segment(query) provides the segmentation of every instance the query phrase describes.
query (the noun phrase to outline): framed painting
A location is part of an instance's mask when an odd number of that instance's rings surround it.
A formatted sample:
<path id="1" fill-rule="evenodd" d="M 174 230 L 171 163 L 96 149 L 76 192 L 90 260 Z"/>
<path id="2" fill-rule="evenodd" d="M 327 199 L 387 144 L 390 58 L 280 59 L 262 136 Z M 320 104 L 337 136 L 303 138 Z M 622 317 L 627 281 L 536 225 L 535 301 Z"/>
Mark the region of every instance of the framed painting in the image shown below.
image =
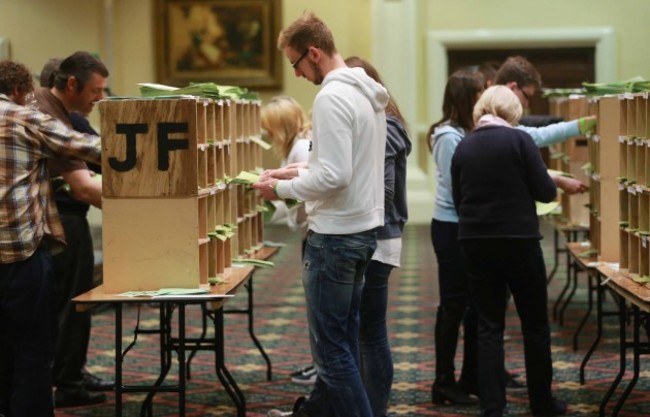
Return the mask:
<path id="1" fill-rule="evenodd" d="M 156 35 L 156 66 L 158 82 L 169 85 L 185 86 L 192 82 L 214 82 L 221 85 L 234 85 L 254 89 L 282 89 L 282 58 L 276 44 L 281 22 L 281 0 L 154 0 Z"/>

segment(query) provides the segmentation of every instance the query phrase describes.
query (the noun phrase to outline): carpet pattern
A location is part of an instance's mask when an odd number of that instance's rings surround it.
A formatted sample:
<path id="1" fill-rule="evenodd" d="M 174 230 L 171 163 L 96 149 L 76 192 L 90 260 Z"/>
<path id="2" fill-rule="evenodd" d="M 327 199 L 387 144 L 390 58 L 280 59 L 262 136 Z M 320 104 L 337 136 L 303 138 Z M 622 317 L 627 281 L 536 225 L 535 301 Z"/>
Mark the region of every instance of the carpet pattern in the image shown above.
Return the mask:
<path id="1" fill-rule="evenodd" d="M 303 291 L 300 280 L 300 238 L 281 226 L 268 226 L 266 239 L 287 243 L 274 258 L 275 268 L 257 270 L 254 279 L 255 311 L 255 332 L 271 358 L 273 366 L 273 381 L 266 381 L 266 365 L 248 335 L 245 316 L 226 315 L 226 364 L 246 396 L 248 417 L 262 417 L 272 408 L 290 409 L 296 396 L 308 393 L 309 387 L 291 384 L 289 374 L 310 362 Z M 434 350 L 433 331 L 438 297 L 436 263 L 430 241 L 428 225 L 408 226 L 405 233 L 402 268 L 392 273 L 389 306 L 390 335 L 395 365 L 395 375 L 389 412 L 392 416 L 441 416 L 450 417 L 477 416 L 478 407 L 434 406 L 430 401 L 430 388 L 434 373 Z M 564 324 L 551 323 L 554 370 L 554 388 L 557 396 L 570 404 L 568 416 L 594 416 L 598 414 L 599 403 L 618 370 L 618 336 L 616 318 L 605 318 L 604 338 L 588 364 L 585 385 L 579 384 L 579 365 L 595 334 L 595 316 L 591 317 L 580 336 L 578 352 L 573 350 L 572 341 L 574 330 L 586 310 L 586 279 L 581 276 L 578 292 L 566 310 Z M 193 360 L 187 398 L 187 417 L 228 417 L 236 415 L 236 410 L 213 372 L 213 354 L 200 351 Z M 94 313 L 88 369 L 99 376 L 113 378 L 113 311 L 109 309 Z M 139 335 L 136 345 L 123 362 L 125 383 L 154 382 L 159 368 L 157 337 Z M 647 358 L 642 358 L 642 375 L 619 415 L 623 417 L 650 416 L 650 369 Z M 506 353 L 508 370 L 525 377 L 519 322 L 513 305 L 508 311 Z M 57 417 L 99 417 L 115 415 L 113 395 L 108 392 L 109 402 L 94 406 L 57 409 Z M 507 417 L 529 416 L 526 390 L 508 393 Z M 162 416 L 178 416 L 176 394 L 156 394 L 152 414 Z M 549 311 L 567 277 L 563 254 L 559 268 L 549 287 Z M 138 416 L 145 394 L 124 394 L 124 416 Z M 158 308 L 154 304 L 142 306 L 139 326 L 155 328 L 158 324 Z M 124 309 L 124 346 L 133 339 L 132 330 L 138 312 L 134 306 Z M 188 334 L 198 334 L 200 327 L 199 308 L 189 307 L 187 313 L 189 319 Z M 544 224 L 544 248 L 549 270 L 552 262 L 552 229 Z M 246 291 L 240 290 L 238 296 L 228 301 L 227 307 L 244 306 Z M 608 414 L 630 377 L 629 371 L 610 403 Z M 176 382 L 177 369 L 174 365 L 167 380 L 170 384 Z M 462 342 L 456 359 L 461 358 Z M 609 297 L 606 306 L 614 308 Z"/>

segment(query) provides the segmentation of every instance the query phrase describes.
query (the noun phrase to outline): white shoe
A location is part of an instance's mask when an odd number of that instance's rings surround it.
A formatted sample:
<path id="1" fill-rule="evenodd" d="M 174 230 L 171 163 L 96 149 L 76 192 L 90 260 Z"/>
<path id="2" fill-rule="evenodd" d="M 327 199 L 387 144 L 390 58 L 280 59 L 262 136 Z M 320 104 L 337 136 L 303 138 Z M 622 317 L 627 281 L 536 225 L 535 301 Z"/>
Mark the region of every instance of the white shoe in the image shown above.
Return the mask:
<path id="1" fill-rule="evenodd" d="M 316 382 L 317 374 L 315 367 L 312 365 L 306 367 L 291 374 L 291 382 L 302 385 L 312 385 Z"/>
<path id="2" fill-rule="evenodd" d="M 284 412 L 276 409 L 272 409 L 274 410 L 270 410 L 267 414 L 267 417 L 289 417 L 293 416 L 293 412 L 292 411 Z"/>
<path id="3" fill-rule="evenodd" d="M 271 410 L 267 413 L 267 417 L 308 417 L 306 413 L 302 410 L 300 410 L 302 403 L 306 401 L 306 396 L 299 396 L 295 401 L 293 406 L 293 410 L 288 412 L 284 412 L 276 409 Z"/>

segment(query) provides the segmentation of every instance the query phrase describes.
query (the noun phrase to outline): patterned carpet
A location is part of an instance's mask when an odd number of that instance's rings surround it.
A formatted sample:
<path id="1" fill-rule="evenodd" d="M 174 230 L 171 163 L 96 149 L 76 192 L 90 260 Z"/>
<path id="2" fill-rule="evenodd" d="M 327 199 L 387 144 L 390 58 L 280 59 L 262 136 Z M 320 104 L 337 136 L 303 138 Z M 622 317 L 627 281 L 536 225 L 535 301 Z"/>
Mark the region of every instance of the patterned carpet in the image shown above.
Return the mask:
<path id="1" fill-rule="evenodd" d="M 288 243 L 274 258 L 275 268 L 258 270 L 255 275 L 255 331 L 273 362 L 273 381 L 266 381 L 265 363 L 247 333 L 245 316 L 226 315 L 226 363 L 246 396 L 248 416 L 261 417 L 271 408 L 290 409 L 295 397 L 309 391 L 306 387 L 291 384 L 287 375 L 310 362 L 303 293 L 299 278 L 299 237 L 280 226 L 269 226 L 266 239 Z M 427 225 L 406 227 L 402 268 L 392 275 L 389 317 L 391 340 L 395 364 L 395 376 L 389 412 L 396 417 L 436 416 L 457 417 L 478 415 L 477 407 L 434 406 L 430 401 L 430 387 L 434 373 L 433 331 L 437 298 L 436 268 Z M 557 396 L 570 404 L 569 416 L 594 416 L 598 414 L 599 403 L 618 369 L 616 318 L 605 319 L 605 338 L 588 364 L 585 385 L 579 385 L 579 365 L 595 333 L 595 318 L 591 318 L 581 334 L 578 352 L 572 350 L 573 333 L 585 310 L 587 293 L 579 290 L 566 311 L 564 325 L 552 324 L 555 391 Z M 228 417 L 235 415 L 235 409 L 213 372 L 213 355 L 201 351 L 192 362 L 192 378 L 189 382 L 187 416 Z M 93 314 L 93 328 L 88 368 L 100 376 L 113 378 L 113 310 L 104 310 Z M 158 370 L 158 347 L 156 337 L 140 335 L 136 346 L 124 361 L 126 383 L 153 381 Z M 650 416 L 650 371 L 646 370 L 619 415 L 623 417 Z M 510 308 L 508 317 L 507 366 L 510 371 L 524 376 L 522 345 L 515 310 Z M 109 392 L 109 402 L 100 405 L 56 410 L 59 417 L 115 416 L 113 396 Z M 153 412 L 155 416 L 177 416 L 177 394 L 158 394 L 155 398 Z M 528 416 L 526 390 L 508 393 L 507 416 Z M 143 394 L 125 394 L 124 399 L 124 416 L 139 416 Z M 141 309 L 140 326 L 156 327 L 158 311 L 155 305 L 147 305 Z M 562 262 L 554 280 L 550 284 L 550 308 L 565 281 L 566 271 Z M 137 311 L 134 307 L 124 310 L 125 321 L 124 345 L 134 338 L 128 331 L 134 327 Z M 545 253 L 550 269 L 552 260 L 552 229 L 543 225 Z M 198 333 L 199 309 L 189 308 L 188 315 L 193 323 L 187 332 Z M 245 291 L 241 290 L 238 296 L 228 302 L 229 307 L 244 306 Z M 174 366 L 167 381 L 174 382 L 177 371 Z M 642 359 L 642 369 L 649 369 L 647 359 Z M 623 391 L 620 387 L 614 399 Z M 627 374 L 622 387 L 630 378 Z M 610 401 L 609 415 L 614 401 Z"/>

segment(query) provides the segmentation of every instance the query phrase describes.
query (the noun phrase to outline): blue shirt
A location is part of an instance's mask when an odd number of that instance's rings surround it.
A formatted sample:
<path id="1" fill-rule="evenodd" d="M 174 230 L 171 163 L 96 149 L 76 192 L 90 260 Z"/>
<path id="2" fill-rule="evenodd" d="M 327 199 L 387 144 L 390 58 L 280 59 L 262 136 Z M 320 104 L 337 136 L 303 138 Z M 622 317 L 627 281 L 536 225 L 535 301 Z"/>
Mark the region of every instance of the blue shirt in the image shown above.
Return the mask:
<path id="1" fill-rule="evenodd" d="M 433 156 L 436 167 L 436 180 L 437 180 L 433 218 L 439 221 L 458 223 L 458 215 L 453 204 L 451 182 L 451 160 L 458 145 L 466 133 L 462 128 L 454 127 L 447 122 L 436 128 L 432 136 L 433 144 Z M 571 137 L 579 135 L 578 120 L 557 123 L 542 127 L 517 126 L 517 128 L 529 134 L 538 148 L 544 147 L 561 142 Z"/>

